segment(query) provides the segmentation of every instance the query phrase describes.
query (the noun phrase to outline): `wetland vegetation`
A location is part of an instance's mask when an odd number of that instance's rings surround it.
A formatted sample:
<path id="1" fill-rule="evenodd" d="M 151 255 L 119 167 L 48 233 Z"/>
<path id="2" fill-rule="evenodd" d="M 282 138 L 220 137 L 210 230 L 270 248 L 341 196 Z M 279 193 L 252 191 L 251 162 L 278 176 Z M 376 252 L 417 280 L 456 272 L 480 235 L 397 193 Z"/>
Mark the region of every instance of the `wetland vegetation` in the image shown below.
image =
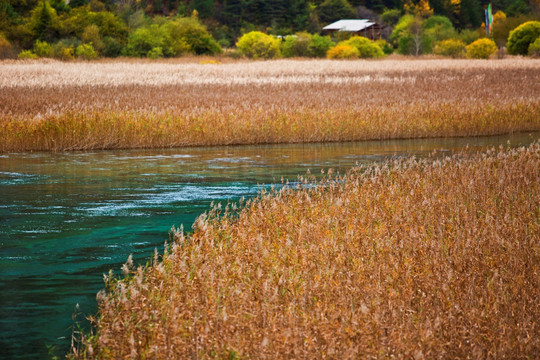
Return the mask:
<path id="1" fill-rule="evenodd" d="M 3 62 L 0 86 L 0 151 L 50 151 L 250 144 L 319 142 L 411 138 L 492 135 L 540 129 L 540 60 L 515 58 L 498 61 L 468 60 L 399 60 L 367 61 L 285 60 L 258 62 L 228 60 L 224 63 L 187 59 L 152 62 L 122 60 L 85 63 L 63 63 L 51 60 L 39 62 Z"/>
<path id="2" fill-rule="evenodd" d="M 538 309 L 540 254 L 539 218 L 540 146 L 536 143 L 520 149 L 501 148 L 483 153 L 464 152 L 447 158 L 397 160 L 363 166 L 338 177 L 329 173 L 324 180 L 303 179 L 299 185 L 264 193 L 237 209 L 216 207 L 196 220 L 192 234 L 175 231 L 171 243 L 144 268 L 126 262 L 124 279 L 106 276 L 106 289 L 98 294 L 98 312 L 92 320 L 94 329 L 78 338 L 70 356 L 77 358 L 251 358 L 460 357 L 536 357 L 539 351 Z M 17 194 L 31 195 L 25 176 L 39 184 L 29 201 L 39 198 L 37 214 L 68 227 L 64 214 L 75 214 L 69 204 L 49 213 L 40 203 L 42 195 L 60 199 L 76 197 L 67 190 L 52 190 L 48 180 L 39 176 L 43 165 L 15 172 L 17 156 L 32 157 L 34 151 L 49 151 L 70 158 L 69 150 L 169 148 L 195 146 L 281 144 L 316 142 L 349 142 L 363 140 L 444 138 L 533 132 L 537 138 L 540 127 L 540 60 L 521 58 L 499 60 L 393 59 L 370 61 L 295 60 L 255 61 L 196 57 L 155 61 L 120 59 L 89 62 L 29 61 L 3 61 L 0 82 L 0 147 L 6 224 L 13 222 L 11 212 L 25 213 Z M 132 173 L 141 163 L 136 158 L 129 171 L 131 184 L 107 187 L 114 201 L 102 204 L 89 187 L 86 202 L 98 209 L 127 209 L 127 213 L 102 214 L 109 223 L 148 216 L 164 219 L 159 206 L 148 212 L 157 198 L 167 204 L 167 214 L 178 191 L 191 191 L 201 174 L 180 181 L 173 173 L 141 199 L 137 215 L 128 212 L 131 196 L 117 196 L 157 172 Z M 96 223 L 89 231 L 92 245 L 102 236 L 114 244 L 133 241 L 140 229 L 119 228 L 127 235 L 119 237 L 115 226 L 104 230 Z M 3 258 L 20 275 L 27 255 L 15 245 L 3 249 Z M 113 176 L 105 163 L 94 165 L 99 184 L 106 184 Z M 224 161 L 219 153 L 206 164 L 218 173 L 224 171 L 213 162 Z M 64 235 L 38 235 L 30 229 L 38 244 Z M 72 259 L 70 244 L 62 244 L 67 261 Z M 96 280 L 104 267 L 103 262 L 82 275 L 96 270 Z M 39 273 L 39 287 L 53 286 Z M 171 157 L 181 169 L 187 159 Z M 67 294 L 79 294 L 66 280 Z M 197 214 L 212 200 L 204 197 Z M 252 195 L 254 184 L 244 187 Z M 149 240 L 152 248 L 158 239 Z"/>
<path id="3" fill-rule="evenodd" d="M 306 178 L 296 186 L 286 187 L 279 191 L 264 192 L 233 217 L 233 208 L 217 206 L 197 219 L 191 236 L 175 230 L 173 241 L 146 267 L 134 267 L 130 257 L 123 268 L 124 279 L 106 276 L 106 289 L 98 294 L 99 314 L 94 320 L 95 332 L 74 349 L 73 358 L 117 359 L 122 358 L 269 358 L 354 358 L 363 357 L 436 358 L 537 357 L 539 349 L 540 245 L 539 228 L 540 182 L 540 145 L 536 143 L 528 147 L 492 150 L 476 154 L 461 153 L 451 157 L 417 160 L 413 158 L 353 169 L 344 176 L 335 177 L 329 172 L 325 180 L 313 182 Z"/>

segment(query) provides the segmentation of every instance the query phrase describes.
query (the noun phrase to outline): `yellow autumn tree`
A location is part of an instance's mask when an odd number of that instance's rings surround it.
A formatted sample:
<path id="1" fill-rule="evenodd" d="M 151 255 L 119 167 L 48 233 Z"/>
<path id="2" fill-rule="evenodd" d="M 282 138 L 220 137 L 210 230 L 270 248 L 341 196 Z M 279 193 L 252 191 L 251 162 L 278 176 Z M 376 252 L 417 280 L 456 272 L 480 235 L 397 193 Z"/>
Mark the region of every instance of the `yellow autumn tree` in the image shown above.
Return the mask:
<path id="1" fill-rule="evenodd" d="M 416 4 L 411 1 L 413 0 L 406 0 L 404 4 L 405 11 L 408 13 L 425 18 L 429 17 L 433 15 L 433 10 L 430 6 L 428 0 L 421 0 L 417 3 Z"/>
<path id="2" fill-rule="evenodd" d="M 507 17 L 505 13 L 499 10 L 493 16 L 493 22 L 494 24 L 502 21 L 506 19 L 506 17 Z"/>

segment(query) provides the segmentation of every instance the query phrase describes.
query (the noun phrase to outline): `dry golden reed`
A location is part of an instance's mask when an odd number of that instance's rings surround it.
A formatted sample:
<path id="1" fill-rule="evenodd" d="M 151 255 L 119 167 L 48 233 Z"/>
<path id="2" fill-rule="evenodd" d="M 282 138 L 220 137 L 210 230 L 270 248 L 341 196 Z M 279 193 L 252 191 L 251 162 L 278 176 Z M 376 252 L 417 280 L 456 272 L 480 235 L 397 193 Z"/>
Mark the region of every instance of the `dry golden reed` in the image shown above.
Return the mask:
<path id="1" fill-rule="evenodd" d="M 194 234 L 185 237 L 181 231 L 174 231 L 174 240 L 161 257 L 145 268 L 132 269 L 130 260 L 123 268 L 126 278 L 120 281 L 106 276 L 107 291 L 98 294 L 99 309 L 96 332 L 74 351 L 73 357 L 109 359 L 212 359 L 262 359 L 455 358 L 538 358 L 540 348 L 540 145 L 536 143 L 527 148 L 492 150 L 484 154 L 468 155 L 464 153 L 445 159 L 403 160 L 352 170 L 345 176 L 314 183 L 302 179 L 299 185 L 262 195 L 234 216 L 219 206 L 196 221 Z"/>
<path id="2" fill-rule="evenodd" d="M 52 61 L 31 62 L 5 61 L 0 63 L 0 151 L 68 150 L 171 147 L 182 146 L 338 141 L 399 138 L 488 135 L 540 129 L 540 59 L 512 59 L 498 61 L 448 60 L 392 60 L 370 61 L 287 60 L 259 62 L 231 61 L 221 64 L 202 64 L 193 59 L 156 62 L 144 61 L 106 61 L 86 63 L 63 63 Z"/>

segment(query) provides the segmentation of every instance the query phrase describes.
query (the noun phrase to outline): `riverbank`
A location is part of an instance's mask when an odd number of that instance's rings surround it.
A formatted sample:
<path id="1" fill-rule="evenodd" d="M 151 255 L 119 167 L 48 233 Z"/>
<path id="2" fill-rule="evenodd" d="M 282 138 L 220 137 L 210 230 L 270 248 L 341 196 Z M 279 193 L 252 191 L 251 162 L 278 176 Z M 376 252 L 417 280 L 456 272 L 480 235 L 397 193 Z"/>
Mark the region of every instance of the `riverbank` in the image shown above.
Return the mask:
<path id="1" fill-rule="evenodd" d="M 451 158 L 395 161 L 354 170 L 339 178 L 330 177 L 316 186 L 300 186 L 261 196 L 258 200 L 248 203 L 238 216 L 227 216 L 227 209 L 217 208 L 196 220 L 194 233 L 188 237 L 176 231 L 174 241 L 162 257 L 146 268 L 133 269 L 129 261 L 124 267 L 126 280 L 107 279 L 108 292 L 98 294 L 99 308 L 96 337 L 88 338 L 80 349 L 80 358 L 110 359 L 129 357 L 174 358 L 293 358 L 414 357 L 535 357 L 540 349 L 537 300 L 540 295 L 540 249 L 538 221 L 540 198 L 540 145 L 536 143 L 528 147 L 473 155 L 462 153 Z"/>
<path id="2" fill-rule="evenodd" d="M 142 61 L 110 61 L 86 63 L 38 62 L 2 62 L 3 77 L 0 82 L 0 152 L 150 148 L 221 145 L 317 142 L 488 135 L 540 130 L 540 61 L 535 59 L 512 59 L 498 61 L 431 59 L 418 60 L 344 61 L 316 60 L 239 61 L 220 64 L 209 61 L 190 60 L 154 62 Z"/>

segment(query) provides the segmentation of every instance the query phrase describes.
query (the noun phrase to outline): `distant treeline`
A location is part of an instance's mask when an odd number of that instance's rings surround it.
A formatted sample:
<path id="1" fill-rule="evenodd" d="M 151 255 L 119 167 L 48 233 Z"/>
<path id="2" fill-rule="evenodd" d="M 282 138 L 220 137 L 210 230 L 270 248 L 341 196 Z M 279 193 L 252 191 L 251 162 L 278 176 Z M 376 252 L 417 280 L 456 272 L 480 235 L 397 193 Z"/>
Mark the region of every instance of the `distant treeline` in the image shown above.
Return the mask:
<path id="1" fill-rule="evenodd" d="M 26 56 L 55 57 L 68 59 L 74 57 L 91 58 L 95 57 L 138 56 L 160 57 L 177 56 L 188 53 L 197 54 L 217 54 L 224 48 L 234 47 L 241 35 L 253 31 L 259 31 L 274 35 L 291 35 L 300 32 L 320 34 L 323 26 L 336 20 L 348 18 L 368 18 L 392 27 L 398 25 L 404 14 L 426 19 L 432 16 L 443 16 L 449 20 L 444 23 L 458 32 L 467 31 L 482 32 L 485 0 L 291 0 L 62 0 L 0 0 L 0 58 L 15 57 L 23 51 L 27 51 Z M 505 13 L 504 19 L 499 18 L 499 35 L 493 33 L 493 38 L 499 47 L 504 45 L 510 30 L 527 21 L 538 19 L 540 15 L 540 0 L 495 0 L 491 2 L 495 12 Z M 396 49 L 399 45 L 399 40 L 386 38 Z"/>

